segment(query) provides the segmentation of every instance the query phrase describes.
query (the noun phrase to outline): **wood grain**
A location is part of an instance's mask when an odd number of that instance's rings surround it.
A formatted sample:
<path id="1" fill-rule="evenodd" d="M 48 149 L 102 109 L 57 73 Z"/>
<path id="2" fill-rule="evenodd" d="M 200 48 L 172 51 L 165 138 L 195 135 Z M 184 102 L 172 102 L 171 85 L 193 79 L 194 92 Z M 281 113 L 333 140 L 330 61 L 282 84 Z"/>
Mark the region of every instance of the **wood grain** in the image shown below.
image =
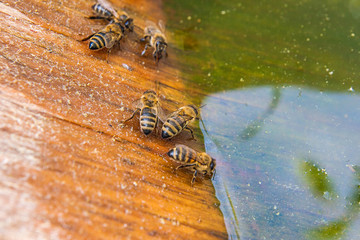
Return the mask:
<path id="1" fill-rule="evenodd" d="M 188 142 L 186 132 L 175 141 L 164 141 L 154 134 L 147 137 L 139 131 L 138 117 L 122 128 L 118 123 L 131 115 L 131 105 L 146 89 L 155 89 L 155 79 L 161 83 L 159 91 L 164 108 L 172 111 L 179 102 L 186 103 L 182 93 L 187 91 L 176 67 L 176 56 L 169 51 L 170 57 L 157 66 L 149 54 L 143 58 L 140 54 L 144 46 L 136 41 L 136 36 L 129 36 L 121 42 L 120 47 L 112 50 L 106 62 L 106 51 L 95 52 L 88 50 L 88 43 L 77 41 L 102 27 L 105 22 L 86 19 L 84 16 L 91 14 L 92 1 L 43 1 L 39 0 L 17 1 L 4 0 L 0 4 L 0 202 L 0 230 L 2 239 L 209 239 L 226 239 L 227 235 L 222 214 L 211 181 L 207 178 L 197 178 L 194 188 L 190 186 L 191 172 L 185 171 L 174 172 L 176 164 L 164 154 L 179 141 L 201 149 L 199 143 Z M 116 7 L 126 7 L 134 17 L 137 25 L 143 29 L 145 20 L 164 19 L 160 1 L 128 0 L 114 3 Z"/>

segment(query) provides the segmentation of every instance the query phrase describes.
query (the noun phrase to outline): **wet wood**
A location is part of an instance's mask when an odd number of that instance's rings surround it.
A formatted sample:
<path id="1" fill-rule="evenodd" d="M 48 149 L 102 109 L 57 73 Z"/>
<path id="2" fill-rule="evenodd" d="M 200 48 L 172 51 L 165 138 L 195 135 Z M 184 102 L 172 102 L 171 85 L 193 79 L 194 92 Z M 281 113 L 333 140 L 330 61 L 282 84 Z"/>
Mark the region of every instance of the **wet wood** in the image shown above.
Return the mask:
<path id="1" fill-rule="evenodd" d="M 176 68 L 176 56 L 169 51 L 170 57 L 156 66 L 150 55 L 143 58 L 140 54 L 144 46 L 136 40 L 136 36 L 129 36 L 121 42 L 121 49 L 112 49 L 107 62 L 107 51 L 88 51 L 88 43 L 77 41 L 102 27 L 105 22 L 83 18 L 91 13 L 92 1 L 45 1 L 37 0 L 19 1 L 5 0 L 0 3 L 0 180 L 0 228 L 2 239 L 192 239 L 226 239 L 227 235 L 223 220 L 211 181 L 207 178 L 198 177 L 193 188 L 189 185 L 193 173 L 186 171 L 173 172 L 176 166 L 165 154 L 176 142 L 187 143 L 189 136 L 185 133 L 176 141 L 164 141 L 155 134 L 147 137 L 140 132 L 138 117 L 122 128 L 118 122 L 130 116 L 132 109 L 131 105 L 146 89 L 155 89 L 155 80 L 160 81 L 160 93 L 164 108 L 172 111 L 178 102 L 186 102 L 182 94 L 186 90 Z M 143 29 L 145 20 L 165 19 L 161 10 L 161 1 L 132 0 L 113 3 L 118 7 L 126 6 L 136 20 L 136 24 Z"/>

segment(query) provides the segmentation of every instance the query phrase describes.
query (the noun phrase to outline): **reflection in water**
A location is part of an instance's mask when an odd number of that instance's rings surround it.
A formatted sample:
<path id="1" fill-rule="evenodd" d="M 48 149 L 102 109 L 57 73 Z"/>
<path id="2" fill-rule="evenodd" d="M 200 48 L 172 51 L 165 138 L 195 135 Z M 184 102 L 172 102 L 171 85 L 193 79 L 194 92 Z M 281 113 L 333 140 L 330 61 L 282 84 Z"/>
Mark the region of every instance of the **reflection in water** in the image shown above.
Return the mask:
<path id="1" fill-rule="evenodd" d="M 206 98 L 202 104 L 206 104 L 202 112 L 204 137 L 207 152 L 217 159 L 217 174 L 214 183 L 229 233 L 232 239 L 360 239 L 358 214 L 359 206 L 359 174 L 357 166 L 360 162 L 360 137 L 357 133 L 360 129 L 360 97 L 354 94 L 340 94 L 319 92 L 303 89 L 299 90 L 293 87 L 277 89 L 263 87 L 231 91 Z M 253 125 L 262 126 L 256 131 L 245 130 Z M 244 132 L 255 133 L 249 134 L 244 138 Z M 299 159 L 307 159 L 299 163 Z"/>
<path id="2" fill-rule="evenodd" d="M 333 200 L 336 196 L 334 187 L 325 169 L 317 165 L 314 161 L 310 160 L 305 160 L 300 162 L 300 170 L 302 175 L 310 189 L 310 190 L 315 197 L 318 198 L 325 200 Z"/>
<path id="3" fill-rule="evenodd" d="M 310 230 L 307 236 L 310 239 L 342 239 L 346 231 L 350 224 L 352 224 L 354 220 L 358 217 L 360 206 L 360 173 L 359 169 L 356 165 L 353 169 L 355 173 L 353 189 L 351 193 L 343 215 L 337 219 L 327 224 L 316 227 Z M 319 182 L 324 182 L 326 183 L 320 183 L 322 186 L 327 184 L 324 178 L 320 177 L 320 178 L 312 182 L 310 182 L 310 187 L 312 187 L 311 185 L 318 185 Z"/>
<path id="4" fill-rule="evenodd" d="M 255 120 L 250 123 L 245 129 L 241 135 L 242 140 L 247 140 L 251 138 L 257 134 L 261 129 L 262 125 L 263 125 L 266 118 L 267 118 L 273 113 L 279 102 L 281 94 L 281 91 L 277 88 L 273 88 L 272 93 L 273 97 L 271 102 L 268 108 Z"/>

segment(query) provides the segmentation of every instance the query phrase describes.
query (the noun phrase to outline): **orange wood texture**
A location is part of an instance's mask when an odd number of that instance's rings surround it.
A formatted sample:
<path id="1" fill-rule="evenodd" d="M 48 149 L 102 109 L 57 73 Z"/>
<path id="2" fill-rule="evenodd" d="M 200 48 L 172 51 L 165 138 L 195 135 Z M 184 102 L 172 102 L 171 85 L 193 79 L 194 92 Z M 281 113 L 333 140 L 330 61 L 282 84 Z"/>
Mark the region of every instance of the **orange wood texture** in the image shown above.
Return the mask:
<path id="1" fill-rule="evenodd" d="M 160 81 L 161 100 L 166 109 L 173 110 L 178 102 L 184 102 L 183 92 L 187 92 L 176 66 L 176 56 L 169 50 L 170 57 L 156 66 L 150 54 L 145 57 L 139 56 L 145 45 L 138 42 L 136 34 L 127 37 L 120 43 L 121 47 L 112 49 L 107 62 L 107 51 L 88 51 L 88 42 L 76 41 L 105 26 L 103 21 L 87 19 L 83 16 L 91 14 L 92 1 L 54 1 L 32 0 L 23 1 L 3 0 L 0 4 L 0 229 L 1 239 L 228 239 L 222 214 L 211 181 L 207 178 L 198 177 L 194 186 L 190 186 L 192 172 L 186 170 L 173 172 L 177 164 L 169 159 L 165 153 L 178 142 L 194 146 L 194 142 L 188 142 L 189 135 L 185 133 L 175 141 L 163 141 L 156 133 L 146 137 L 140 131 L 137 117 L 122 128 L 119 123 L 132 114 L 132 104 L 146 89 L 155 89 L 155 80 Z M 128 0 L 113 2 L 115 7 L 126 7 L 139 27 L 143 29 L 146 18 L 152 20 L 164 19 L 160 1 Z"/>

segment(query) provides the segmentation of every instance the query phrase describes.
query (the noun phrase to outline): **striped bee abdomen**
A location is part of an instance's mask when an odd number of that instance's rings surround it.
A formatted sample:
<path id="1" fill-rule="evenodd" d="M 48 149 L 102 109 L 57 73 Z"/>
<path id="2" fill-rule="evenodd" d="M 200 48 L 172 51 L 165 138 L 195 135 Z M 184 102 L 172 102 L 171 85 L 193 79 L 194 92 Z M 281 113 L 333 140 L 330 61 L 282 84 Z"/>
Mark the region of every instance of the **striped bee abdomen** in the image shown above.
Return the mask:
<path id="1" fill-rule="evenodd" d="M 99 50 L 107 46 L 108 37 L 106 33 L 102 32 L 99 32 L 94 35 L 94 36 L 90 38 L 89 47 L 89 49 L 94 50 Z"/>
<path id="2" fill-rule="evenodd" d="M 99 16 L 106 18 L 112 18 L 113 16 L 113 15 L 108 9 L 104 8 L 101 4 L 97 3 L 92 6 L 93 11 Z"/>
<path id="3" fill-rule="evenodd" d="M 140 117 L 140 125 L 142 132 L 146 135 L 150 134 L 154 129 L 156 125 L 157 121 L 157 115 L 152 112 L 152 108 L 146 107 L 145 107 L 141 110 Z"/>
<path id="4" fill-rule="evenodd" d="M 186 128 L 186 122 L 184 118 L 182 116 L 178 115 L 167 119 L 162 128 L 162 138 L 167 139 L 167 138 L 171 138 L 177 135 L 182 131 L 185 126 Z"/>
<path id="5" fill-rule="evenodd" d="M 169 151 L 167 155 L 178 161 L 186 163 L 192 163 L 196 162 L 196 158 L 197 154 L 194 150 L 188 147 L 182 145 L 178 146 L 177 146 Z"/>

